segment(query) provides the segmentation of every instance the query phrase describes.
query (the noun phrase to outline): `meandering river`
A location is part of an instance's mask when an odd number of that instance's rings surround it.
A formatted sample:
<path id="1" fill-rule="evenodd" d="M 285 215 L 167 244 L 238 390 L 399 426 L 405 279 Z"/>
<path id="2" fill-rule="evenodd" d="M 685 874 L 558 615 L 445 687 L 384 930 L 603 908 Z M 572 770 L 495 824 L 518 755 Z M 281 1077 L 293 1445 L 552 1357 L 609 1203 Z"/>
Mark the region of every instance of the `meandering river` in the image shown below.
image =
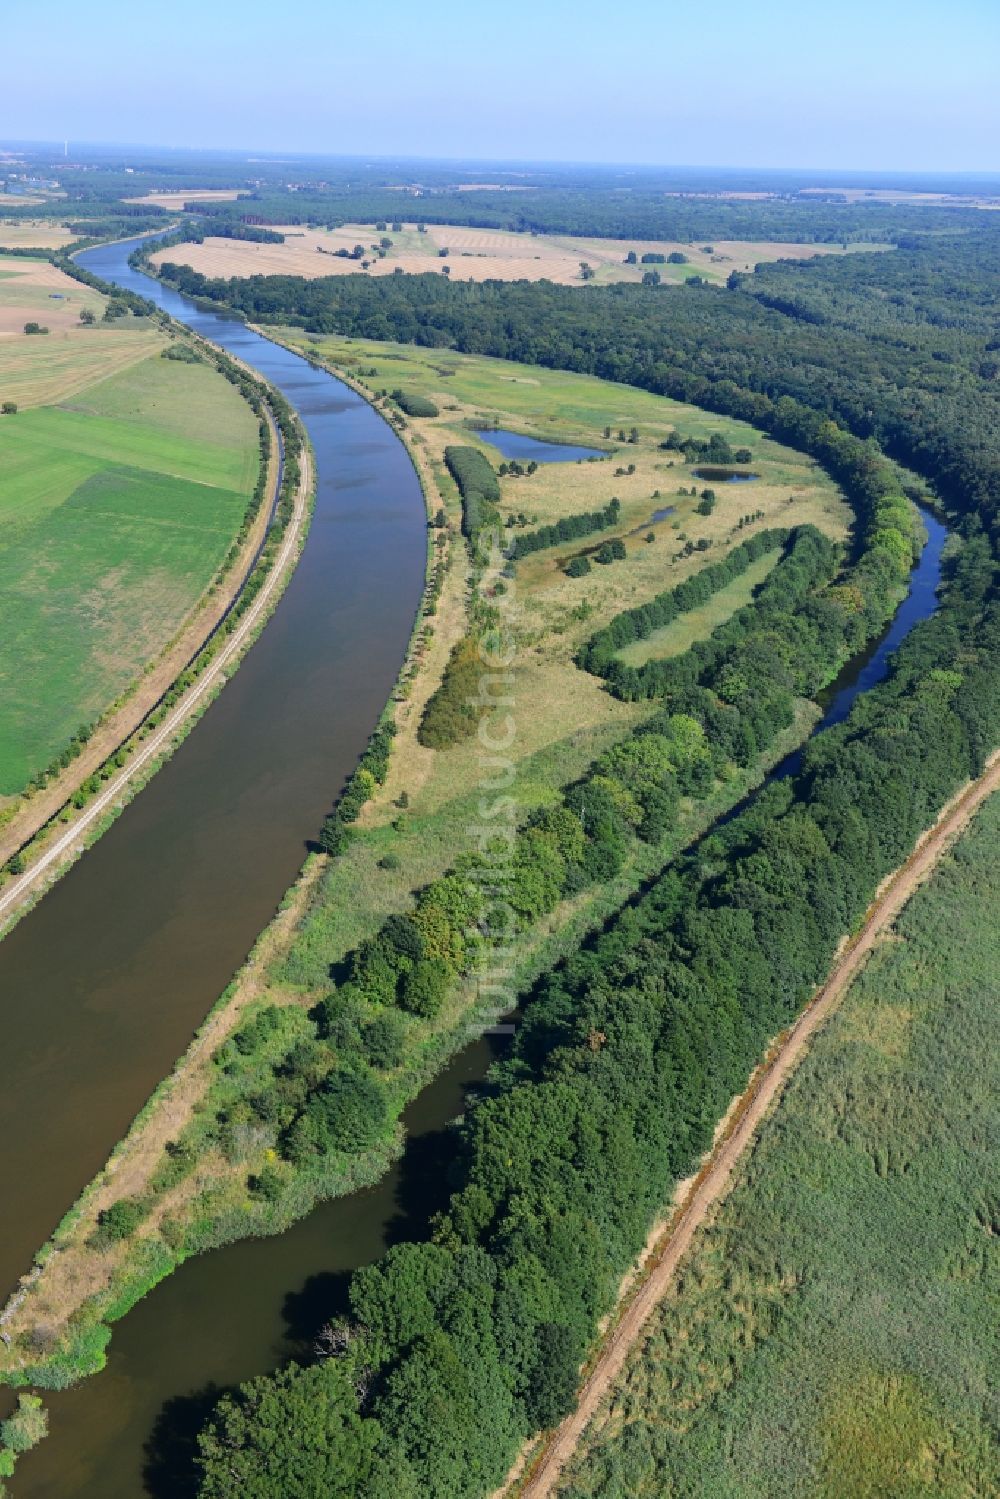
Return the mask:
<path id="1" fill-rule="evenodd" d="M 261 371 L 300 410 L 316 450 L 319 487 L 316 516 L 302 562 L 269 627 L 204 721 L 115 826 L 0 947 L 7 1086 L 0 1106 L 7 1149 L 0 1172 L 5 1214 L 0 1266 L 9 1285 L 181 1049 L 266 922 L 391 689 L 421 591 L 424 560 L 424 509 L 415 475 L 400 441 L 369 407 L 340 383 L 235 323 L 206 312 L 127 267 L 128 244 L 87 252 L 80 261 L 97 274 L 139 291 Z M 397 1238 L 418 1236 L 444 1194 L 449 1123 L 486 1070 L 496 1044 L 480 1041 L 468 1046 L 406 1112 L 408 1146 L 400 1163 L 374 1188 L 323 1205 L 282 1237 L 238 1244 L 188 1262 L 115 1327 L 106 1371 L 72 1390 L 49 1397 L 51 1436 L 18 1467 L 14 1499 L 65 1498 L 135 1499 L 144 1492 L 175 1499 L 192 1494 L 192 1437 L 214 1392 L 307 1349 L 318 1326 L 338 1308 L 350 1270 L 377 1257 Z M 929 538 L 903 605 L 883 639 L 842 673 L 823 724 L 842 718 L 855 696 L 885 676 L 890 653 L 917 621 L 933 611 L 945 530 L 926 514 Z"/>

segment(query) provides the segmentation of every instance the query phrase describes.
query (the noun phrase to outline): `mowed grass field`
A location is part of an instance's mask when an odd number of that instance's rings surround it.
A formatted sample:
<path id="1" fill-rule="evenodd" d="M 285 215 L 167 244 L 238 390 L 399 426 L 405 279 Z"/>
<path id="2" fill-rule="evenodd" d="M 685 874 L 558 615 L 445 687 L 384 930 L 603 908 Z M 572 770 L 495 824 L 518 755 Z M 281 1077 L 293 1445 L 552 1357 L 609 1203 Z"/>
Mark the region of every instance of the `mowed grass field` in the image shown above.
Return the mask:
<path id="1" fill-rule="evenodd" d="M 0 420 L 0 682 L 0 796 L 12 796 L 58 755 L 80 724 L 91 722 L 128 687 L 173 635 L 216 573 L 241 523 L 257 477 L 259 454 L 256 419 L 232 387 L 209 367 L 149 357 L 148 347 L 165 348 L 163 336 L 112 330 L 81 330 L 113 350 L 118 339 L 145 339 L 146 357 L 129 369 L 88 384 L 58 405 L 23 409 Z M 0 391 L 4 391 L 7 362 L 22 346 L 0 344 Z"/>
<path id="2" fill-rule="evenodd" d="M 710 1227 L 702 1231 L 676 1287 L 594 1423 L 559 1491 L 573 1499 L 648 1499 L 683 1495 L 696 1499 L 979 1499 L 1000 1493 L 1000 1422 L 997 1405 L 997 1310 L 1000 1293 L 1000 1059 L 995 1036 L 1000 987 L 999 875 L 1000 797 L 993 797 L 931 881 L 915 897 L 818 1038 Z"/>
<path id="3" fill-rule="evenodd" d="M 107 324 L 101 322 L 107 299 L 78 282 L 47 261 L 0 255 L 0 401 L 14 401 L 21 408 L 57 403 L 143 359 L 162 347 L 162 336 L 146 322 L 130 318 Z M 49 328 L 49 334 L 25 336 L 23 330 L 29 320 Z M 91 311 L 98 321 L 88 328 L 79 322 L 83 310 Z"/>
<path id="4" fill-rule="evenodd" d="M 623 501 L 619 527 L 519 561 L 514 585 L 519 612 L 515 645 L 515 794 L 524 812 L 550 801 L 599 754 L 657 708 L 655 703 L 626 704 L 610 696 L 598 679 L 579 670 L 572 659 L 583 641 L 621 609 L 643 601 L 691 575 L 759 527 L 809 520 L 837 538 L 845 535 L 852 515 L 836 485 L 810 461 L 743 424 L 612 382 L 486 358 L 385 343 L 319 337 L 279 329 L 280 339 L 362 376 L 368 390 L 401 388 L 434 399 L 439 417 L 409 420 L 408 438 L 427 465 L 449 515 L 454 560 L 438 613 L 428 622 L 435 638 L 449 630 L 452 642 L 464 631 L 464 547 L 457 535 L 461 508 L 441 455 L 450 442 L 479 446 L 497 468 L 502 456 L 465 423 L 493 422 L 543 438 L 607 450 L 602 461 L 542 464 L 531 477 L 500 479 L 503 513 L 543 523 L 604 506 L 615 493 Z M 410 804 L 398 829 L 392 807 L 380 814 L 385 825 L 330 869 L 330 890 L 300 940 L 289 971 L 319 984 L 312 953 L 349 950 L 382 913 L 406 905 L 409 893 L 441 872 L 467 846 L 482 774 L 482 751 L 475 737 L 437 751 L 413 739 L 414 721 L 404 717 L 405 733 L 393 757 L 386 794 L 390 800 L 405 791 Z M 696 498 L 675 491 L 702 486 L 677 453 L 662 451 L 658 444 L 674 429 L 700 438 L 721 431 L 734 446 L 750 446 L 758 482 L 716 487 L 718 505 L 710 518 L 695 515 Z M 625 537 L 627 559 L 573 580 L 562 571 L 566 555 L 617 534 Z M 683 536 L 713 540 L 713 548 L 674 560 Z M 750 509 L 764 511 L 764 519 L 740 531 L 739 518 Z M 617 431 L 638 427 L 639 443 L 618 444 Z M 376 862 L 387 852 L 399 859 L 399 867 L 383 871 Z M 693 630 L 708 634 L 716 622 L 708 611 Z M 674 505 L 674 514 L 651 524 L 654 510 Z M 615 478 L 615 468 L 636 464 L 635 475 Z M 739 607 L 732 595 L 720 607 Z"/>
<path id="5" fill-rule="evenodd" d="M 278 245 L 211 237 L 200 244 L 179 245 L 152 257 L 156 264 L 166 260 L 185 264 L 208 276 L 295 275 L 312 278 L 362 272 L 362 261 L 340 257 L 335 252 L 363 245 L 369 274 L 441 272 L 446 265 L 452 280 L 548 280 L 561 284 L 583 284 L 581 261 L 590 265 L 594 282 L 640 282 L 645 271 L 655 269 L 663 281 L 681 282 L 694 275 L 720 283 L 734 270 L 751 270 L 758 262 L 846 253 L 842 245 L 733 241 L 710 245 L 663 241 L 593 239 L 429 224 L 422 233 L 414 222 L 406 221 L 400 231 L 377 231 L 372 224 L 348 224 L 333 230 L 275 225 L 286 241 Z M 630 250 L 637 255 L 683 253 L 688 263 L 647 265 L 625 263 Z M 382 259 L 375 252 L 383 237 L 391 241 Z M 882 250 L 886 246 L 850 245 L 849 250 Z"/>

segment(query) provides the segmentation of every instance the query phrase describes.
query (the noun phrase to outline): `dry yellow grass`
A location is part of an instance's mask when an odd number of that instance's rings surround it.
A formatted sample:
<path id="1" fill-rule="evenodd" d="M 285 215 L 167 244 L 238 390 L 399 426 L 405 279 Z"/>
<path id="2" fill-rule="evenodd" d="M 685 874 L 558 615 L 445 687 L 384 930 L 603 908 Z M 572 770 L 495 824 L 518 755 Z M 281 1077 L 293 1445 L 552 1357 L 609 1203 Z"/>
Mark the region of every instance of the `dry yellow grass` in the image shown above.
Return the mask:
<path id="1" fill-rule="evenodd" d="M 55 249 L 72 242 L 76 236 L 64 225 L 47 220 L 18 220 L 16 221 L 0 221 L 0 248 L 26 248 Z"/>
<path id="2" fill-rule="evenodd" d="M 844 252 L 842 246 L 721 241 L 710 248 L 674 242 L 587 239 L 452 226 L 429 225 L 423 234 L 409 221 L 400 232 L 385 231 L 393 243 L 384 258 L 378 259 L 374 249 L 383 235 L 371 225 L 349 224 L 334 230 L 305 229 L 300 226 L 275 226 L 287 239 L 278 245 L 209 237 L 202 244 L 177 246 L 152 258 L 186 264 L 207 276 L 296 275 L 310 278 L 362 272 L 362 261 L 337 256 L 336 251 L 364 245 L 370 275 L 385 275 L 400 270 L 410 273 L 443 273 L 445 265 L 452 280 L 548 280 L 565 285 L 582 285 L 581 262 L 589 263 L 597 281 L 639 282 L 649 266 L 625 264 L 627 252 L 685 253 L 689 264 L 655 266 L 665 280 L 681 280 L 693 273 L 721 282 L 732 270 L 749 270 L 758 262 Z"/>
<path id="3" fill-rule="evenodd" d="M 79 325 L 80 313 L 86 307 L 102 315 L 104 299 L 45 260 L 0 256 L 0 339 L 22 334 L 25 322 L 36 321 L 57 332 Z"/>
<path id="4" fill-rule="evenodd" d="M 102 318 L 106 298 L 69 277 L 48 262 L 0 256 L 0 399 L 15 401 L 21 408 L 52 404 L 74 396 L 87 387 L 143 359 L 156 349 L 162 338 L 153 328 L 141 326 L 80 325 L 80 314 L 86 307 Z M 31 320 L 51 329 L 47 335 L 24 335 L 24 325 Z"/>
<path id="5" fill-rule="evenodd" d="M 161 338 L 154 330 L 147 328 L 97 328 L 74 328 L 48 337 L 21 337 L 0 341 L 0 397 L 26 407 L 54 404 L 72 397 L 91 385 L 135 364 L 154 352 Z"/>

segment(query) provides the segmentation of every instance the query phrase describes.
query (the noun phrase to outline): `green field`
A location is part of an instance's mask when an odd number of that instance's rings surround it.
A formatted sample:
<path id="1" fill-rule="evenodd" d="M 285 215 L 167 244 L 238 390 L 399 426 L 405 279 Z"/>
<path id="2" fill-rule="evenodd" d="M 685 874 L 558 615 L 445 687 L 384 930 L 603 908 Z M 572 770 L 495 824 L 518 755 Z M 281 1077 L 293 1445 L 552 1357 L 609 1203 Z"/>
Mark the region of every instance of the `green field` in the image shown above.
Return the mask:
<path id="1" fill-rule="evenodd" d="M 163 360 L 156 356 L 87 389 L 62 405 L 25 410 L 0 422 L 0 459 L 5 481 L 0 497 L 0 692 L 5 707 L 0 722 L 0 795 L 16 794 L 61 751 L 80 723 L 90 722 L 127 687 L 173 635 L 222 562 L 239 527 L 256 480 L 258 451 L 256 419 L 234 389 L 207 366 Z"/>
<path id="2" fill-rule="evenodd" d="M 917 894 L 813 1047 L 715 1220 L 701 1236 L 676 1285 L 586 1437 L 560 1492 L 577 1499 L 680 1495 L 710 1499 L 812 1499 L 960 1499 L 1000 1493 L 996 1335 L 1000 1274 L 999 1057 L 995 1035 L 1000 983 L 1000 934 L 998 930 L 1000 798 L 994 797 L 930 883 Z"/>

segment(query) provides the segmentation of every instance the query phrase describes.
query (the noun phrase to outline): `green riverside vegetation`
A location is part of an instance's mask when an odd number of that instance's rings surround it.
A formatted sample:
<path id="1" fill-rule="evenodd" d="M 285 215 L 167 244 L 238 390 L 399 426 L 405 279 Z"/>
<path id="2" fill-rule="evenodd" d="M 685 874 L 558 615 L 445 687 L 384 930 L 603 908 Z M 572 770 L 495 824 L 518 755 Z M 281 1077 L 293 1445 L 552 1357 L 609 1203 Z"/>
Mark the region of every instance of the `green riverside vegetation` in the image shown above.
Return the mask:
<path id="1" fill-rule="evenodd" d="M 645 620 L 631 607 L 582 651 L 579 692 L 607 681 L 609 713 L 639 700 L 657 704 L 515 831 L 508 881 L 526 941 L 558 904 L 609 883 L 640 846 L 676 848 L 681 802 L 711 801 L 722 777 L 750 764 L 788 726 L 797 693 L 816 690 L 893 612 L 913 556 L 912 513 L 883 447 L 935 485 L 956 519 L 939 610 L 907 637 L 884 684 L 860 697 L 847 721 L 813 739 L 795 776 L 770 785 L 671 864 L 663 852 L 637 895 L 528 992 L 514 1049 L 457 1129 L 451 1201 L 421 1240 L 402 1242 L 350 1278 L 348 1315 L 328 1330 L 329 1357 L 258 1379 L 222 1398 L 201 1437 L 201 1499 L 330 1493 L 470 1499 L 493 1491 L 524 1441 L 572 1408 L 582 1359 L 673 1185 L 696 1165 L 724 1111 L 776 1034 L 797 1015 L 878 888 L 954 789 L 980 770 L 1000 738 L 1000 624 L 995 551 L 1000 465 L 993 348 L 998 284 L 993 228 L 962 222 L 963 236 L 941 233 L 889 255 L 815 267 L 776 267 L 726 289 L 449 285 L 444 276 L 217 282 L 168 266 L 183 289 L 228 300 L 246 315 L 376 339 L 390 338 L 596 373 L 747 421 L 828 466 L 846 490 L 858 520 L 848 556 L 810 525 L 771 535 L 781 554 L 750 602 L 679 656 L 629 666 L 615 652 L 670 622 L 680 605 L 673 588 Z M 163 1221 L 161 1238 L 144 1239 L 121 1306 L 186 1253 L 285 1218 L 391 1146 L 406 1039 L 428 1024 L 496 936 L 478 859 L 495 854 L 488 843 L 427 883 L 408 912 L 389 916 L 332 974 L 333 986 L 313 1009 L 260 1005 L 216 1054 L 217 1086 L 161 1173 L 183 1183 L 209 1144 L 245 1174 L 249 1201 L 202 1201 L 194 1219 Z M 851 1410 L 895 1413 L 938 1453 L 955 1430 L 930 1390 L 884 1385 L 870 1366 L 842 1383 L 831 1429 L 851 1445 Z M 452 445 L 446 465 L 460 492 L 474 578 L 485 569 L 488 534 L 499 525 L 500 480 L 481 451 Z M 61 1372 L 98 1361 L 107 1330 L 83 1317 Z M 98 1230 L 127 1245 L 149 1203 L 116 1203 Z M 479 648 L 503 596 L 495 591 L 474 613 L 463 649 Z M 538 213 L 552 224 L 553 201 L 539 194 Z M 600 567 L 572 586 L 593 589 Z"/>
<path id="2" fill-rule="evenodd" d="M 718 1214 L 707 1228 L 587 1434 L 559 1488 L 573 1499 L 617 1499 L 683 1493 L 695 1499 L 865 1495 L 987 1494 L 1000 1491 L 993 1338 L 1000 1269 L 996 1135 L 1000 1076 L 994 1028 L 1000 941 L 995 915 L 1000 897 L 996 852 L 1000 835 L 1000 798 L 994 796 L 926 888 L 917 893 L 812 1047 Z"/>
<path id="3" fill-rule="evenodd" d="M 224 1399 L 203 1437 L 203 1496 L 268 1492 L 271 1431 L 295 1426 L 317 1384 L 343 1413 L 321 1449 L 327 1466 L 357 1462 L 346 1491 L 471 1497 L 494 1488 L 523 1439 L 571 1406 L 580 1362 L 619 1282 L 676 1179 L 690 1170 L 772 1035 L 792 1018 L 826 970 L 839 938 L 860 919 L 880 879 L 902 860 L 945 799 L 982 765 L 999 738 L 1000 628 L 990 534 L 1000 497 L 994 395 L 980 371 L 990 318 L 978 309 L 995 291 L 995 262 L 986 230 L 861 265 L 769 269 L 767 307 L 736 277 L 730 291 L 589 288 L 585 298 L 551 287 L 443 287 L 430 277 L 303 287 L 287 277 L 284 319 L 366 336 L 432 337 L 538 363 L 573 363 L 745 418 L 830 464 L 858 506 L 862 551 L 851 575 L 823 600 L 842 620 L 875 621 L 905 573 L 912 551 L 895 476 L 882 466 L 871 432 L 940 488 L 961 519 L 940 611 L 906 638 L 885 684 L 860 698 L 847 722 L 812 741 L 797 776 L 770 787 L 660 878 L 592 944 L 540 986 L 492 1096 L 472 1107 L 463 1124 L 452 1206 L 433 1226 L 430 1243 L 401 1244 L 351 1280 L 352 1318 L 337 1332 L 341 1356 Z M 924 278 L 920 255 L 987 288 L 967 312 L 942 314 L 942 282 Z M 679 684 L 675 660 L 644 675 L 642 685 L 674 705 Z M 908 349 L 893 335 L 894 289 L 907 288 Z M 262 291 L 246 284 L 210 288 L 249 310 Z M 808 639 L 793 609 L 792 660 Z M 768 639 L 781 652 L 787 638 L 782 625 Z"/>

